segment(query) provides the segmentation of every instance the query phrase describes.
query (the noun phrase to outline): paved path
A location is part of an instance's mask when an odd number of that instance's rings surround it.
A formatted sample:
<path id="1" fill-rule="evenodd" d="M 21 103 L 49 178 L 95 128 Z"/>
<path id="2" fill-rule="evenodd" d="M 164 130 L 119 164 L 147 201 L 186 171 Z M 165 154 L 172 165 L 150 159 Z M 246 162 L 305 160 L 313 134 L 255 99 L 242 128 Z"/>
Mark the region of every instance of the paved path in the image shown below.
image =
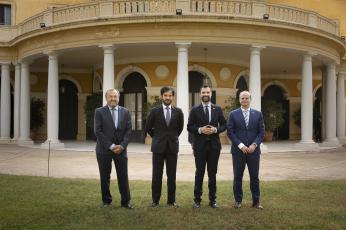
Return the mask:
<path id="1" fill-rule="evenodd" d="M 265 181 L 278 180 L 326 179 L 346 179 L 346 148 L 334 150 L 325 150 L 321 152 L 285 152 L 282 147 L 280 152 L 261 154 L 261 160 L 260 179 Z M 19 147 L 14 145 L 0 145 L 0 173 L 5 174 L 24 175 L 47 176 L 48 160 L 48 151 L 43 149 Z M 61 178 L 99 178 L 99 174 L 95 154 L 92 150 L 84 150 L 80 148 L 79 151 L 66 150 L 56 150 L 51 152 L 50 163 L 50 176 Z M 129 176 L 130 180 L 151 180 L 151 155 L 148 151 L 148 148 L 142 151 L 135 146 L 129 153 Z M 194 163 L 194 157 L 190 154 L 182 154 L 178 158 L 177 180 L 182 181 L 193 181 L 195 168 Z M 231 180 L 233 176 L 232 171 L 232 162 L 231 155 L 224 151 L 220 158 L 218 172 L 218 180 Z M 244 179 L 248 179 L 247 171 Z M 115 178 L 115 173 L 113 173 L 113 178 Z"/>

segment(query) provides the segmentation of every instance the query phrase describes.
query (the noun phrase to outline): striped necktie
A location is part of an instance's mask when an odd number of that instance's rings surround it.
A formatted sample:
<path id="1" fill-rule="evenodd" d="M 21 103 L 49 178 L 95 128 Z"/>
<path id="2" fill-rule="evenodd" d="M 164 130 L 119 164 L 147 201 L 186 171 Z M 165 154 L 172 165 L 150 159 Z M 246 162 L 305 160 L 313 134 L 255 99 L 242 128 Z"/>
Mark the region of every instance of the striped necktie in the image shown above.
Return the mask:
<path id="1" fill-rule="evenodd" d="M 244 116 L 244 120 L 245 120 L 246 127 L 248 127 L 249 119 L 248 113 L 249 111 L 248 110 L 244 110 L 243 112 Z"/>

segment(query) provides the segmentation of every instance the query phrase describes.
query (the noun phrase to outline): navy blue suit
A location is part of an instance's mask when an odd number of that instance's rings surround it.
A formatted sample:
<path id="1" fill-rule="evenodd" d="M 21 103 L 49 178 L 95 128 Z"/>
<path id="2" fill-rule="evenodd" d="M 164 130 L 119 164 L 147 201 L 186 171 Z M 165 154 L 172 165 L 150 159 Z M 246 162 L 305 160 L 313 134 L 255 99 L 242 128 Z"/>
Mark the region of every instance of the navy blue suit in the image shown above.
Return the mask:
<path id="1" fill-rule="evenodd" d="M 118 117 L 118 124 L 116 128 L 110 111 L 108 105 L 95 109 L 94 126 L 94 131 L 97 138 L 96 149 L 96 155 L 100 173 L 102 197 L 103 203 L 111 204 L 112 198 L 109 187 L 110 185 L 110 177 L 112 166 L 112 161 L 114 161 L 117 175 L 119 189 L 121 196 L 121 205 L 127 205 L 130 200 L 130 195 L 128 179 L 128 170 L 127 147 L 130 137 L 132 128 L 130 112 L 126 108 L 119 106 Z M 125 149 L 119 154 L 115 154 L 109 149 L 112 144 L 120 145 Z"/>
<path id="2" fill-rule="evenodd" d="M 239 108 L 229 113 L 227 124 L 227 134 L 232 142 L 231 150 L 233 163 L 233 170 L 234 176 L 233 187 L 234 197 L 236 202 L 242 202 L 243 194 L 242 188 L 242 184 L 243 174 L 245 169 L 245 165 L 249 166 L 248 167 L 250 178 L 250 191 L 251 189 L 253 203 L 258 203 L 260 198 L 259 178 L 259 174 L 260 150 L 260 145 L 263 140 L 264 136 L 264 124 L 263 117 L 262 113 L 254 109 L 250 109 L 250 111 L 248 127 L 246 127 L 244 116 L 242 110 Z M 238 146 L 241 143 L 248 147 L 255 142 L 257 146 L 254 152 L 250 154 L 244 154 Z"/>

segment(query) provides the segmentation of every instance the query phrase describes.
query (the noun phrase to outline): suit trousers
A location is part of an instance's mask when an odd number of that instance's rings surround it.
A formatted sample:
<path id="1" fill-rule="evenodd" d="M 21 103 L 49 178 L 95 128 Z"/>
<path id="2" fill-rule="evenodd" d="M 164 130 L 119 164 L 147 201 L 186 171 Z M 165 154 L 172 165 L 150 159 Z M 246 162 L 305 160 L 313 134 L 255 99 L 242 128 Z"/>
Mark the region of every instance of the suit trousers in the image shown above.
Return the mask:
<path id="1" fill-rule="evenodd" d="M 203 182 L 205 171 L 207 165 L 208 177 L 209 199 L 210 203 L 214 203 L 216 200 L 216 192 L 217 188 L 216 183 L 216 173 L 217 175 L 218 162 L 220 154 L 220 150 L 213 150 L 211 146 L 211 142 L 207 140 L 206 148 L 202 151 L 197 151 L 199 152 L 194 151 L 196 169 L 195 174 L 194 197 L 194 201 L 200 203 L 202 199 L 201 198 L 203 191 Z"/>
<path id="2" fill-rule="evenodd" d="M 129 189 L 128 174 L 128 160 L 127 156 L 114 154 L 110 153 L 104 154 L 96 154 L 99 168 L 101 184 L 101 188 L 102 196 L 103 203 L 108 203 L 109 205 L 112 201 L 112 196 L 110 192 L 110 178 L 112 167 L 112 161 L 114 161 L 117 177 L 119 191 L 121 195 L 121 204 L 126 205 L 129 203 L 131 198 Z"/>
<path id="3" fill-rule="evenodd" d="M 245 171 L 245 165 L 247 165 L 249 173 L 250 179 L 250 191 L 251 189 L 253 203 L 258 203 L 260 199 L 259 175 L 260 158 L 260 154 L 256 153 L 257 154 L 245 154 L 236 152 L 238 153 L 232 153 L 234 181 L 233 182 L 233 189 L 234 197 L 236 202 L 242 202 L 243 196 L 242 184 L 244 169 Z"/>
<path id="4" fill-rule="evenodd" d="M 166 162 L 167 187 L 167 203 L 175 203 L 176 183 L 176 176 L 177 160 L 178 154 L 170 151 L 167 145 L 165 151 L 160 153 L 153 153 L 152 162 L 152 201 L 158 203 L 159 203 L 161 195 L 162 187 L 162 178 L 163 174 L 164 162 Z"/>

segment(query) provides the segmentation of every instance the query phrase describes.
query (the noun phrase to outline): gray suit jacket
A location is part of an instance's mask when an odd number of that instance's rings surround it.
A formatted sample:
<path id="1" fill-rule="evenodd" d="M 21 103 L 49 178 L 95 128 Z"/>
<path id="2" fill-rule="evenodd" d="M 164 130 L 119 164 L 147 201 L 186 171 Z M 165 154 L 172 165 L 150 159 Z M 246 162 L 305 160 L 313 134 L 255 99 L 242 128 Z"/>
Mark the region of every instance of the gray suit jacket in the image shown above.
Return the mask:
<path id="1" fill-rule="evenodd" d="M 119 117 L 118 126 L 116 130 L 111 114 L 107 105 L 106 106 L 95 109 L 94 124 L 94 132 L 97 138 L 96 151 L 97 154 L 114 154 L 109 148 L 112 144 L 120 145 L 124 147 L 124 151 L 120 154 L 127 157 L 127 147 L 132 130 L 131 117 L 129 112 L 126 108 L 119 106 Z"/>

